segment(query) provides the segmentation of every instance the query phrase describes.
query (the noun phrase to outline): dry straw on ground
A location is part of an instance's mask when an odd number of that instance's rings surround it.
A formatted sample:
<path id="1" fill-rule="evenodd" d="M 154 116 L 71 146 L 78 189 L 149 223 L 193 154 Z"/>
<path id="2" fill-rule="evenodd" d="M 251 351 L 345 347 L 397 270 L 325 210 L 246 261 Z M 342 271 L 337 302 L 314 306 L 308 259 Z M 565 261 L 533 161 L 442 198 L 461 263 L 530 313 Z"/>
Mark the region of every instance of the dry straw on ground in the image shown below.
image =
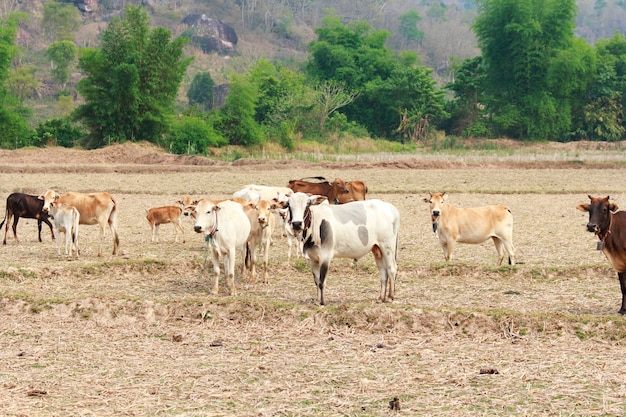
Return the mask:
<path id="1" fill-rule="evenodd" d="M 129 144 L 96 151 L 53 150 L 0 151 L 0 198 L 16 190 L 37 194 L 49 189 L 80 191 L 106 190 L 115 194 L 120 204 L 121 256 L 109 256 L 112 243 L 107 233 L 105 257 L 97 258 L 97 229 L 88 225 L 81 228 L 81 259 L 60 259 L 45 227 L 43 243 L 37 242 L 36 222 L 22 219 L 18 225 L 19 244 L 10 237 L 0 252 L 0 415 L 25 416 L 106 415 L 273 416 L 370 416 L 391 415 L 616 416 L 626 414 L 626 372 L 623 361 L 626 320 L 616 314 L 621 296 L 615 273 L 595 247 L 595 239 L 584 230 L 586 216 L 574 209 L 588 194 L 609 195 L 626 208 L 623 150 L 550 149 L 504 157 L 417 157 L 384 162 L 322 163 L 243 161 L 230 164 L 166 155 L 148 146 Z M 207 251 L 202 237 L 193 233 L 191 220 L 185 223 L 187 243 L 174 244 L 172 225 L 162 225 L 159 244 L 150 243 L 150 228 L 145 218 L 145 208 L 174 203 L 182 194 L 224 196 L 249 183 L 284 185 L 290 179 L 313 175 L 366 180 L 370 197 L 388 200 L 400 208 L 402 224 L 397 298 L 393 303 L 377 304 L 378 274 L 371 256 L 361 259 L 354 270 L 350 260 L 334 260 L 326 286 L 327 307 L 318 306 L 310 272 L 302 260 L 286 260 L 286 241 L 275 231 L 269 285 L 236 277 L 240 296 L 229 297 L 222 282 L 219 296 L 210 296 L 210 274 L 202 270 Z M 431 229 L 424 197 L 428 191 L 448 191 L 451 204 L 462 206 L 502 203 L 513 209 L 519 266 L 496 268 L 494 244 L 459 245 L 452 263 L 446 264 Z M 396 396 L 401 410 L 389 408 Z"/>

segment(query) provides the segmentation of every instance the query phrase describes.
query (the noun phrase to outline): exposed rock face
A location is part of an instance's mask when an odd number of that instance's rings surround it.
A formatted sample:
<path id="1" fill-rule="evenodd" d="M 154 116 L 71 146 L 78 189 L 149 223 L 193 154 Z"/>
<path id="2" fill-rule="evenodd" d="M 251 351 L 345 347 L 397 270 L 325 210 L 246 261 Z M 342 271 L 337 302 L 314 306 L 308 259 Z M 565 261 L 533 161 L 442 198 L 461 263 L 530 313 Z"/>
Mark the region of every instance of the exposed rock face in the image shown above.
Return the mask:
<path id="1" fill-rule="evenodd" d="M 216 52 L 223 55 L 227 55 L 234 52 L 238 39 L 234 29 L 228 25 L 216 19 L 212 19 L 203 14 L 193 14 L 185 17 L 182 21 L 183 24 L 187 25 L 193 30 L 193 34 L 190 39 L 192 44 L 201 48 L 204 53 Z"/>
<path id="2" fill-rule="evenodd" d="M 74 0 L 74 3 L 79 10 L 89 13 L 94 11 L 97 7 L 97 0 Z"/>
<path id="3" fill-rule="evenodd" d="M 226 96 L 228 95 L 229 89 L 229 84 L 222 84 L 214 86 L 213 91 L 214 96 L 213 103 L 213 108 L 217 108 L 222 106 L 225 102 Z"/>

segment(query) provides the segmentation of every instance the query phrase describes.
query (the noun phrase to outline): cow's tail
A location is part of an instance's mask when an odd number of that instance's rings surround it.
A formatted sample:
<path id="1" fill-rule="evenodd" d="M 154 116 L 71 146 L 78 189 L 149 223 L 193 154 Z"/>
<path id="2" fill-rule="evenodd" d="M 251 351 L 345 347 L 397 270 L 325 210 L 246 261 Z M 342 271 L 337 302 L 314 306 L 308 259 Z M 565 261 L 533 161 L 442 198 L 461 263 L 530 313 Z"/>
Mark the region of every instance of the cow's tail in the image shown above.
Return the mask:
<path id="1" fill-rule="evenodd" d="M 0 224 L 0 230 L 3 227 L 6 221 L 8 214 L 9 209 L 8 207 L 8 203 L 5 211 L 5 217 L 1 223 Z"/>

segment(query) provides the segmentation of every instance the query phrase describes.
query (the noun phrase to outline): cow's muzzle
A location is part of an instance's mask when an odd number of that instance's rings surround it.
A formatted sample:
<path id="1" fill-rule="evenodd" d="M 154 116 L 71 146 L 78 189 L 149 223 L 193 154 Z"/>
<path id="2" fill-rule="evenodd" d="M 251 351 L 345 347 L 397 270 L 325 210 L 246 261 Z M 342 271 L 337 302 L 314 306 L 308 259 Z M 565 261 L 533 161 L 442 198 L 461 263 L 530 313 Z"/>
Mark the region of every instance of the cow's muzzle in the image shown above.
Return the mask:
<path id="1" fill-rule="evenodd" d="M 599 228 L 597 224 L 592 223 L 588 223 L 586 227 L 588 232 L 595 233 L 599 232 L 600 229 Z"/>
<path id="2" fill-rule="evenodd" d="M 202 231 L 202 227 L 200 226 L 194 226 L 194 231 L 197 233 L 201 233 Z"/>
<path id="3" fill-rule="evenodd" d="M 303 226 L 303 222 L 301 221 L 296 221 L 291 223 L 292 228 L 297 231 L 301 231 Z"/>

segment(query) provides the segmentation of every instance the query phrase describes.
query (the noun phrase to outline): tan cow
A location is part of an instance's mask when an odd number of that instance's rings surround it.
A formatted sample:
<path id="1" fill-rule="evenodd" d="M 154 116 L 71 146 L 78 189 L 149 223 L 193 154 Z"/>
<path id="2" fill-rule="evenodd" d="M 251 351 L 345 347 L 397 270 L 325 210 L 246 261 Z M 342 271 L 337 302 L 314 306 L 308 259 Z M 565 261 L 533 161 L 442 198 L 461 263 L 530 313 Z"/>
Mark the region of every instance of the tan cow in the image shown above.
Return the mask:
<path id="1" fill-rule="evenodd" d="M 54 201 L 50 203 L 50 208 L 49 212 L 54 221 L 58 233 L 57 244 L 57 255 L 61 255 L 60 249 L 61 243 L 61 239 L 60 234 L 65 233 L 65 244 L 64 255 L 71 257 L 74 252 L 77 258 L 79 257 L 78 236 L 80 214 L 76 208 L 65 203 L 58 203 Z"/>
<path id="2" fill-rule="evenodd" d="M 189 195 L 185 196 L 180 200 L 177 200 L 177 203 L 181 205 L 183 212 L 184 216 L 190 216 L 194 218 L 195 218 L 195 207 L 199 200 Z"/>
<path id="3" fill-rule="evenodd" d="M 268 266 L 269 256 L 269 251 L 271 243 L 271 238 L 275 225 L 275 219 L 273 213 L 279 206 L 275 203 L 265 200 L 261 200 L 257 202 L 249 202 L 243 206 L 251 225 L 251 229 L 249 234 L 247 251 L 244 264 L 247 266 L 250 272 L 249 278 L 251 282 L 255 282 L 257 253 L 259 251 L 263 253 L 263 263 L 264 267 L 263 282 L 268 284 L 269 280 Z"/>
<path id="4" fill-rule="evenodd" d="M 491 237 L 495 245 L 498 255 L 497 265 L 501 265 L 505 250 L 509 257 L 509 264 L 515 264 L 512 234 L 513 226 L 513 217 L 511 211 L 504 205 L 495 205 L 473 208 L 458 208 L 444 202 L 448 194 L 444 193 L 430 193 L 429 198 L 424 198 L 424 202 L 429 203 L 433 230 L 436 234 L 442 247 L 446 261 L 451 260 L 456 243 L 481 244 Z"/>
<path id="5" fill-rule="evenodd" d="M 70 192 L 60 195 L 55 190 L 48 190 L 42 195 L 38 197 L 44 201 L 43 212 L 49 212 L 51 202 L 65 203 L 75 207 L 80 214 L 80 224 L 87 225 L 99 225 L 100 231 L 100 242 L 98 252 L 98 256 L 102 256 L 102 249 L 106 225 L 108 224 L 113 236 L 113 249 L 112 254 L 116 256 L 119 246 L 119 237 L 117 229 L 117 216 L 118 204 L 115 198 L 110 194 L 106 192 L 91 193 L 87 194 L 74 192 Z"/>
<path id="6" fill-rule="evenodd" d="M 178 231 L 180 230 L 182 237 L 182 243 L 185 243 L 185 236 L 182 224 L 182 219 L 183 209 L 178 206 L 162 206 L 158 207 L 154 207 L 147 210 L 146 218 L 151 226 L 152 234 L 152 242 L 158 243 L 159 240 L 158 235 L 159 225 L 171 223 L 174 225 L 175 235 L 174 242 L 178 242 Z"/>

